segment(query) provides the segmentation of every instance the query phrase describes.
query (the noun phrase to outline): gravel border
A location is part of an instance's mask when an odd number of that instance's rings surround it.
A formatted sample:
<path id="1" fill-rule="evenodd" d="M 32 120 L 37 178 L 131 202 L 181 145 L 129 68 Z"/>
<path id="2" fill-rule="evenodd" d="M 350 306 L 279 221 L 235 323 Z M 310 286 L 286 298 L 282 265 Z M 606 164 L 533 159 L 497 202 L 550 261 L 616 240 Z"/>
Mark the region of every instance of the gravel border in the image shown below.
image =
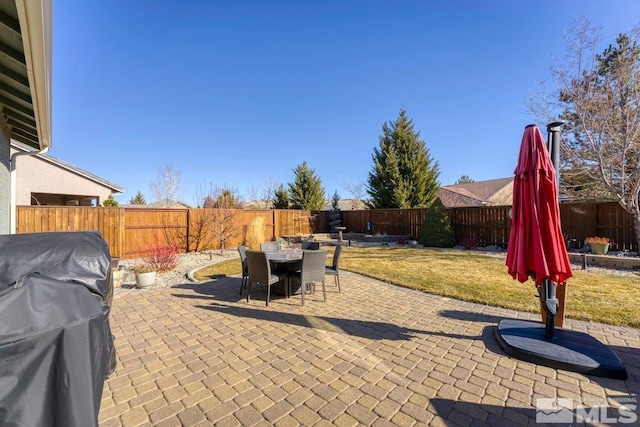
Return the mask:
<path id="1" fill-rule="evenodd" d="M 228 249 L 221 255 L 219 251 L 202 253 L 200 252 L 194 252 L 183 254 L 178 254 L 178 266 L 172 271 L 162 273 L 158 273 L 155 284 L 149 288 L 144 289 L 138 289 L 135 282 L 135 276 L 133 272 L 133 268 L 143 263 L 143 259 L 130 259 L 120 260 L 119 268 L 125 270 L 122 287 L 114 291 L 114 295 L 125 291 L 142 291 L 150 289 L 169 287 L 183 283 L 198 283 L 193 276 L 194 272 L 204 267 L 232 258 L 238 258 L 239 255 L 236 249 Z"/>

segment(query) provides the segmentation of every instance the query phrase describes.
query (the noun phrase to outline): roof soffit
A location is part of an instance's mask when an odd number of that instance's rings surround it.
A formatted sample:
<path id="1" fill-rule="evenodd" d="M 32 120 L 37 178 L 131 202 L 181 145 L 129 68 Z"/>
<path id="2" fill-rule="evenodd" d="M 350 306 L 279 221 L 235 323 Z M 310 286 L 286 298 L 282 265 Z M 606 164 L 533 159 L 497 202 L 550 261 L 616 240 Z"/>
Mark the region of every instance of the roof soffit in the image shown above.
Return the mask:
<path id="1" fill-rule="evenodd" d="M 51 0 L 1 0 L 0 5 L 0 109 L 11 132 L 11 138 L 36 149 L 51 147 Z"/>

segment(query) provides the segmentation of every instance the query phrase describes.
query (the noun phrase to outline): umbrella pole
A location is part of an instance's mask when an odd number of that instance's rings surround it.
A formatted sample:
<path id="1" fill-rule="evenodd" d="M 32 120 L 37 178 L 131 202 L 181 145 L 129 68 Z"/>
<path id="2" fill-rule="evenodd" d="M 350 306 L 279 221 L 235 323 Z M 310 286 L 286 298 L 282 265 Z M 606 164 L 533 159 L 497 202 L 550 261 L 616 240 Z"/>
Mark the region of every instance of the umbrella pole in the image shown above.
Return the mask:
<path id="1" fill-rule="evenodd" d="M 556 186 L 558 197 L 560 193 L 559 190 L 559 184 L 560 172 L 559 168 L 560 158 L 560 148 L 559 150 L 561 128 L 565 123 L 562 121 L 558 121 L 547 124 L 548 138 L 547 147 L 555 170 L 556 180 Z"/>
<path id="2" fill-rule="evenodd" d="M 543 306 L 546 312 L 545 335 L 547 339 L 555 339 L 555 316 L 558 310 L 559 303 L 556 297 L 556 286 L 548 279 L 544 279 L 541 291 L 543 302 Z M 548 136 L 547 146 L 555 171 L 557 193 L 559 196 L 559 149 L 561 128 L 564 123 L 563 121 L 549 123 L 547 126 Z"/>
<path id="3" fill-rule="evenodd" d="M 555 318 L 558 308 L 558 300 L 556 297 L 556 286 L 548 279 L 544 279 L 541 290 L 543 301 L 543 305 L 546 312 L 545 335 L 547 339 L 555 339 Z"/>

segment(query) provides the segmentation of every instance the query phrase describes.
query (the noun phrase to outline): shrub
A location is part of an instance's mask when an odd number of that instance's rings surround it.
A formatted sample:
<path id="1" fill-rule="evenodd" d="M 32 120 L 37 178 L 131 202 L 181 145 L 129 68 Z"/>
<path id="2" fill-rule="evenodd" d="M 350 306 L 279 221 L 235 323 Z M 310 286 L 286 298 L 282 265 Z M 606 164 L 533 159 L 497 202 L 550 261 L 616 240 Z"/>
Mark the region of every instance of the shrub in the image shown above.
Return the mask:
<path id="1" fill-rule="evenodd" d="M 454 246 L 455 242 L 455 237 L 450 225 L 448 215 L 446 209 L 440 200 L 437 198 L 427 211 L 425 219 L 420 237 L 420 241 L 424 246 L 431 247 L 450 248 Z"/>
<path id="2" fill-rule="evenodd" d="M 149 266 L 154 270 L 158 272 L 163 272 L 170 271 L 176 268 L 178 263 L 177 251 L 172 245 L 167 247 L 160 247 L 154 248 L 151 255 L 145 257 L 145 264 Z"/>
<path id="3" fill-rule="evenodd" d="M 478 248 L 479 245 L 478 240 L 472 237 L 467 237 L 462 240 L 461 244 L 465 250 L 470 250 Z"/>
<path id="4" fill-rule="evenodd" d="M 255 217 L 247 227 L 245 240 L 246 246 L 252 249 L 259 250 L 260 248 L 260 243 L 265 240 L 264 233 L 264 219 L 262 216 Z"/>
<path id="5" fill-rule="evenodd" d="M 154 241 L 148 245 L 148 255 L 144 257 L 144 266 L 149 267 L 152 271 L 163 272 L 170 271 L 176 268 L 178 264 L 177 248 L 174 246 L 163 244 L 156 234 Z"/>

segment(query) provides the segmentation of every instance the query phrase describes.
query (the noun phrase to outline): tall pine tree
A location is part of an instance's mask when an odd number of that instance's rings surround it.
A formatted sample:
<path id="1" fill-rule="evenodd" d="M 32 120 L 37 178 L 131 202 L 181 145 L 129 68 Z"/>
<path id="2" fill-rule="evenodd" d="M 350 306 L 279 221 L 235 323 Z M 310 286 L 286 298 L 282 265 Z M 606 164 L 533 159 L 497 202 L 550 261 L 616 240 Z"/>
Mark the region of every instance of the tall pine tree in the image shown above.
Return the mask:
<path id="1" fill-rule="evenodd" d="M 292 209 L 315 210 L 321 210 L 324 206 L 325 191 L 322 185 L 320 178 L 316 176 L 314 169 L 310 169 L 304 160 L 303 163 L 294 168 L 295 178 L 294 182 L 289 183 L 289 192 L 290 206 Z"/>
<path id="2" fill-rule="evenodd" d="M 438 163 L 434 162 L 418 132 L 414 130 L 413 120 L 408 118 L 405 110 L 401 109 L 395 122 L 383 124 L 383 133 L 379 138 L 379 147 L 374 149 L 373 159 L 374 165 L 368 176 L 368 185 L 367 192 L 370 196 L 369 207 L 376 209 L 393 208 L 428 208 L 438 196 L 439 185 L 438 180 L 439 174 Z"/>
<path id="3" fill-rule="evenodd" d="M 281 184 L 274 192 L 274 197 L 272 203 L 273 209 L 289 209 L 289 197 L 288 192 L 285 187 Z"/>

